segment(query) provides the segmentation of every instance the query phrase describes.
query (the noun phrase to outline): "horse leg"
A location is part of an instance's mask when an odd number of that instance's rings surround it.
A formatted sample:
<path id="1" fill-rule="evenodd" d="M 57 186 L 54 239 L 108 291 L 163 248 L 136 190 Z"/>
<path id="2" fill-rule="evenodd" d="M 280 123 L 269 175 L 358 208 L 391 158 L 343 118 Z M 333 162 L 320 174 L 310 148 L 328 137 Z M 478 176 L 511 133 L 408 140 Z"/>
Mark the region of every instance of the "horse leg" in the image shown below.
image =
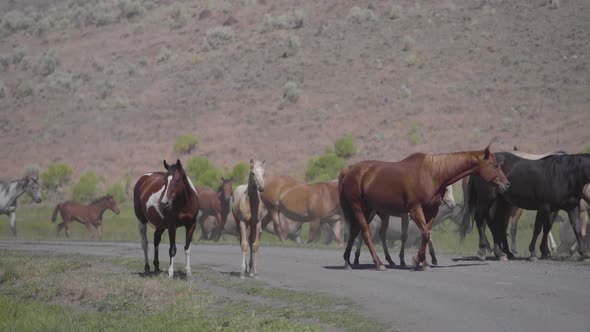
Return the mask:
<path id="1" fill-rule="evenodd" d="M 438 265 L 438 261 L 437 260 L 435 251 L 432 240 L 430 239 L 428 243 L 429 249 L 429 253 L 431 257 L 432 261 L 432 265 Z"/>
<path id="2" fill-rule="evenodd" d="M 190 226 L 186 226 L 186 230 L 185 243 L 184 249 L 186 257 L 186 271 L 187 277 L 192 277 L 190 255 L 191 249 L 191 245 L 193 237 L 194 232 L 196 227 L 196 223 L 192 223 Z"/>
<path id="3" fill-rule="evenodd" d="M 568 215 L 569 219 L 574 231 L 578 245 L 578 251 L 581 255 L 581 259 L 584 259 L 588 257 L 585 250 L 585 244 L 582 237 L 581 227 L 579 217 L 579 206 L 577 206 L 569 211 L 568 210 Z"/>
<path id="4" fill-rule="evenodd" d="M 70 230 L 71 222 L 69 219 L 66 223 L 65 221 L 65 233 L 67 238 L 69 238 L 70 234 Z"/>
<path id="5" fill-rule="evenodd" d="M 169 251 L 170 261 L 170 266 L 168 270 L 168 275 L 169 277 L 173 277 L 174 269 L 174 258 L 176 254 L 176 250 L 177 250 L 175 241 L 176 237 L 176 228 L 177 228 L 175 219 L 170 222 L 170 224 L 168 229 L 170 245 Z"/>
<path id="6" fill-rule="evenodd" d="M 491 249 L 488 241 L 486 236 L 485 235 L 485 225 L 484 218 L 478 213 L 476 213 L 474 217 L 479 237 L 479 246 L 478 255 L 480 260 L 485 261 L 486 259 L 486 253 L 488 249 Z"/>
<path id="7" fill-rule="evenodd" d="M 250 267 L 249 276 L 254 277 L 258 274 L 257 257 L 259 246 L 259 239 L 261 231 L 261 222 L 257 222 L 250 227 L 249 245 L 250 247 Z"/>
<path id="8" fill-rule="evenodd" d="M 57 236 L 59 236 L 61 231 L 64 227 L 65 226 L 64 222 L 62 222 L 58 224 L 57 227 Z"/>
<path id="9" fill-rule="evenodd" d="M 501 199 L 496 201 L 496 209 L 490 227 L 493 231 L 494 243 L 494 254 L 500 261 L 504 261 L 508 259 L 513 259 L 514 255 L 510 251 L 508 247 L 507 235 L 506 234 L 512 207 L 509 203 Z"/>
<path id="10" fill-rule="evenodd" d="M 14 211 L 9 213 L 9 221 L 13 237 L 16 237 L 16 226 L 15 217 L 15 213 Z"/>
<path id="11" fill-rule="evenodd" d="M 558 211 L 554 211 L 550 213 L 550 217 L 549 218 L 545 224 L 543 224 L 543 234 L 542 239 L 540 244 L 541 258 L 542 259 L 546 259 L 550 257 L 549 242 L 549 236 L 553 222 L 554 219 L 557 212 Z"/>
<path id="12" fill-rule="evenodd" d="M 248 248 L 247 236 L 246 231 L 246 223 L 242 221 L 239 221 L 240 240 L 241 246 L 242 257 L 242 261 L 240 277 L 244 278 L 247 272 L 248 268 L 246 261 L 246 255 Z"/>
<path id="13" fill-rule="evenodd" d="M 536 242 L 539 234 L 547 218 L 549 218 L 549 212 L 547 208 L 543 208 L 538 210 L 536 215 L 533 236 L 529 245 L 530 256 L 529 260 L 533 261 L 537 260 L 535 248 Z"/>
<path id="14" fill-rule="evenodd" d="M 311 219 L 310 226 L 308 237 L 308 242 L 306 243 L 311 243 L 315 241 L 320 230 L 320 220 L 321 219 L 317 218 L 312 220 Z"/>
<path id="15" fill-rule="evenodd" d="M 221 221 L 220 225 L 218 227 L 214 238 L 215 242 L 218 242 L 225 228 L 225 225 L 227 221 L 227 213 L 220 214 L 218 213 L 219 217 Z"/>
<path id="16" fill-rule="evenodd" d="M 94 233 L 92 229 L 92 226 L 94 226 L 90 223 L 86 223 L 86 227 L 89 233 L 92 240 L 96 239 L 95 238 Z"/>
<path id="17" fill-rule="evenodd" d="M 357 236 L 355 240 L 356 244 L 355 257 L 354 261 L 354 265 L 357 266 L 359 264 L 359 260 L 362 246 L 363 243 L 361 237 Z"/>
<path id="18" fill-rule="evenodd" d="M 338 248 L 342 248 L 344 247 L 344 243 L 342 233 L 342 219 L 338 219 L 337 221 L 333 223 L 332 227 L 332 231 L 334 235 L 335 235 L 338 242 Z"/>
<path id="19" fill-rule="evenodd" d="M 103 237 L 103 225 L 101 224 L 97 226 L 96 227 L 96 228 L 99 240 L 102 241 Z"/>
<path id="20" fill-rule="evenodd" d="M 352 247 L 355 241 L 358 236 L 360 231 L 360 227 L 358 225 L 357 221 L 353 218 L 356 218 L 354 216 L 346 219 L 349 221 L 350 229 L 348 242 L 343 255 L 345 262 L 344 268 L 348 270 L 351 269 L 350 258 Z"/>
<path id="21" fill-rule="evenodd" d="M 150 269 L 148 261 L 148 250 L 147 229 L 147 223 L 145 224 L 141 222 L 138 222 L 138 228 L 141 238 L 141 244 L 144 254 L 145 265 L 144 266 L 144 272 L 149 274 L 150 270 Z M 154 264 L 156 263 L 157 257 L 157 246 L 155 243 L 155 239 L 154 242 L 156 250 L 156 254 Z"/>
<path id="22" fill-rule="evenodd" d="M 407 242 L 408 237 L 409 219 L 409 215 L 408 213 L 404 213 L 401 217 L 402 232 L 401 237 L 401 246 L 399 256 L 400 260 L 400 264 L 401 268 L 406 266 L 405 259 L 405 246 Z"/>
<path id="23" fill-rule="evenodd" d="M 519 221 L 522 214 L 523 210 L 519 208 L 516 211 L 512 217 L 510 221 L 511 223 L 511 244 L 512 253 L 517 254 L 516 238 L 517 232 L 517 227 L 518 221 Z"/>
<path id="24" fill-rule="evenodd" d="M 587 231 L 588 219 L 589 219 L 588 215 L 588 211 L 584 205 L 586 204 L 580 204 L 579 210 L 580 208 L 579 216 L 580 220 L 581 232 L 582 239 L 585 240 L 587 236 Z"/>
<path id="25" fill-rule="evenodd" d="M 207 216 L 204 211 L 198 219 L 198 223 L 201 230 L 201 233 L 200 240 L 209 240 L 208 235 L 205 229 L 204 221 L 206 220 Z"/>
<path id="26" fill-rule="evenodd" d="M 415 222 L 421 232 L 422 238 L 421 244 L 418 252 L 418 256 L 414 257 L 414 261 L 416 268 L 420 268 L 420 263 L 422 263 L 422 270 L 428 270 L 429 268 L 426 259 L 425 253 L 427 244 L 430 239 L 430 231 L 425 219 L 424 211 L 419 204 L 411 209 L 411 217 Z"/>
<path id="27" fill-rule="evenodd" d="M 382 221 L 381 227 L 379 232 L 379 236 L 383 247 L 385 257 L 388 262 L 392 267 L 396 265 L 395 264 L 392 259 L 389 253 L 388 249 L 386 236 L 388 227 L 389 225 L 389 215 L 379 214 L 379 216 Z"/>
<path id="28" fill-rule="evenodd" d="M 154 272 L 157 273 L 161 272 L 160 268 L 159 267 L 159 245 L 161 241 L 161 237 L 165 229 L 156 229 L 154 233 L 154 262 L 153 260 L 154 268 Z M 147 258 L 147 249 L 146 251 L 146 260 Z M 147 243 L 147 236 L 146 238 L 146 245 Z"/>
<path id="29" fill-rule="evenodd" d="M 280 216 L 278 210 L 273 210 L 270 211 L 270 212 L 272 220 L 275 233 L 278 235 L 281 241 L 285 241 L 285 237 L 282 231 L 282 229 L 280 223 Z"/>

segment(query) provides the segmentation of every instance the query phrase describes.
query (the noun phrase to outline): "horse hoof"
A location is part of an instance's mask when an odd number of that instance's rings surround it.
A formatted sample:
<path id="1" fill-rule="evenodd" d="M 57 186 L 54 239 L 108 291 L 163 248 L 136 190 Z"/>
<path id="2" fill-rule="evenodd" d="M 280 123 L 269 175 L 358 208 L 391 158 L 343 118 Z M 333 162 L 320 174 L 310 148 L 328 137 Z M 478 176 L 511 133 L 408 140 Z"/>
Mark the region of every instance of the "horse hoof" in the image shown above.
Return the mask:
<path id="1" fill-rule="evenodd" d="M 405 268 L 406 266 L 405 260 L 404 262 L 403 259 L 400 263 L 400 267 Z"/>
<path id="2" fill-rule="evenodd" d="M 148 274 L 150 273 L 150 269 L 149 265 L 145 265 L 144 267 L 144 271 L 147 275 Z"/>
<path id="3" fill-rule="evenodd" d="M 377 266 L 376 265 L 376 270 L 379 271 L 385 271 L 387 270 L 385 266 L 382 264 Z"/>
<path id="4" fill-rule="evenodd" d="M 352 270 L 352 269 L 351 265 L 347 262 L 345 262 L 344 266 L 344 270 Z"/>
<path id="5" fill-rule="evenodd" d="M 413 256 L 412 260 L 413 260 L 415 266 L 418 267 L 420 266 L 420 261 L 418 257 L 417 256 Z"/>
<path id="6" fill-rule="evenodd" d="M 154 273 L 157 273 L 155 274 L 160 273 L 163 272 L 158 268 L 157 267 L 154 271 Z"/>
<path id="7" fill-rule="evenodd" d="M 537 262 L 538 260 L 539 259 L 535 256 L 531 256 L 527 259 L 531 262 Z"/>
<path id="8" fill-rule="evenodd" d="M 498 260 L 502 262 L 507 262 L 508 260 L 507 256 L 506 255 L 502 255 L 498 257 Z"/>
<path id="9" fill-rule="evenodd" d="M 255 274 L 252 272 L 250 272 L 249 275 L 249 277 L 254 278 Z"/>
<path id="10" fill-rule="evenodd" d="M 359 259 L 355 259 L 353 264 L 356 266 L 359 265 Z"/>
<path id="11" fill-rule="evenodd" d="M 487 258 L 484 254 L 483 256 L 481 255 L 477 257 L 479 258 L 478 259 L 481 261 L 486 261 L 487 259 Z"/>
<path id="12" fill-rule="evenodd" d="M 431 267 L 429 265 L 425 264 L 423 266 L 422 264 L 421 271 L 430 271 L 431 269 Z"/>
<path id="13" fill-rule="evenodd" d="M 245 278 L 245 274 L 243 273 L 240 274 L 240 279 L 244 279 Z"/>
<path id="14" fill-rule="evenodd" d="M 433 259 L 432 261 L 432 265 L 438 265 L 438 264 L 437 260 Z"/>

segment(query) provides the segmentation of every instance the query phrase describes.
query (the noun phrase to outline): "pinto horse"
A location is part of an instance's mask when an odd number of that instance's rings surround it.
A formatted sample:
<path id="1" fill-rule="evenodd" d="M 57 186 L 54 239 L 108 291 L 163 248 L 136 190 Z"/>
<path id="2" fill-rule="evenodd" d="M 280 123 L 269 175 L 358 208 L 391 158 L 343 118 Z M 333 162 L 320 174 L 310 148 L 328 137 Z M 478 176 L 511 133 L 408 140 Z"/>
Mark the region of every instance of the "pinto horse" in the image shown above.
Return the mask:
<path id="1" fill-rule="evenodd" d="M 201 214 L 198 219 L 198 223 L 201 229 L 201 240 L 208 240 L 209 236 L 204 224 L 206 219 L 211 216 L 215 216 L 217 223 L 217 228 L 211 232 L 211 238 L 218 242 L 226 225 L 228 215 L 230 210 L 230 201 L 232 193 L 232 185 L 233 177 L 226 179 L 221 176 L 221 185 L 216 192 L 207 186 L 197 187 L 197 193 L 199 197 L 199 201 L 201 210 Z"/>
<path id="2" fill-rule="evenodd" d="M 399 162 L 364 161 L 345 168 L 339 175 L 339 185 L 340 201 L 344 215 L 350 226 L 350 234 L 347 246 L 343 256 L 345 263 L 345 269 L 351 269 L 350 254 L 356 237 L 362 232 L 363 239 L 370 251 L 377 270 L 386 270 L 376 253 L 370 234 L 367 221 L 374 213 L 386 215 L 400 215 L 408 212 L 422 233 L 422 242 L 414 262 L 418 268 L 422 262 L 422 269 L 429 269 L 425 257 L 425 250 L 430 237 L 430 227 L 441 203 L 446 187 L 470 174 L 478 174 L 489 182 L 493 182 L 502 191 L 506 190 L 510 185 L 488 146 L 484 150 L 433 155 L 421 153 L 413 154 Z"/>
<path id="3" fill-rule="evenodd" d="M 384 252 L 386 259 L 391 266 L 395 266 L 395 264 L 391 258 L 388 250 L 387 241 L 387 230 L 392 228 L 389 226 L 390 216 L 380 214 L 379 217 L 380 221 L 377 228 L 372 226 L 377 226 L 374 220 L 369 226 L 371 234 L 378 233 Z M 401 246 L 399 255 L 400 261 L 400 266 L 405 267 L 405 247 L 408 239 L 409 223 L 409 217 L 408 213 L 404 213 L 400 216 L 393 216 L 401 219 Z M 455 206 L 455 202 L 452 185 L 448 185 L 442 199 L 446 206 L 452 210 Z M 359 235 L 356 240 L 357 244 L 357 248 L 355 254 L 354 265 L 358 265 L 362 246 L 362 240 Z M 428 243 L 429 251 L 433 265 L 437 265 L 437 260 L 435 250 L 431 239 Z M 437 213 L 437 214 L 433 221 L 432 226 L 436 225 L 436 224 L 450 215 L 447 213 Z"/>
<path id="4" fill-rule="evenodd" d="M 540 247 L 542 258 L 549 257 L 549 250 L 547 244 L 548 235 L 558 210 L 563 210 L 567 212 L 578 243 L 578 251 L 582 257 L 586 257 L 585 248 L 583 244 L 579 220 L 579 209 L 584 187 L 590 180 L 590 154 L 566 155 L 551 155 L 538 160 L 532 160 L 521 158 L 511 153 L 502 152 L 496 154 L 497 160 L 513 185 L 509 191 L 500 194 L 476 177 L 472 177 L 469 182 L 466 202 L 467 216 L 475 213 L 476 217 L 476 223 L 482 223 L 486 220 L 494 238 L 494 255 L 503 260 L 514 257 L 513 253 L 509 250 L 506 232 L 511 211 L 519 208 L 537 211 L 533 236 L 529 246 L 531 260 L 536 260 L 535 246 L 539 233 L 543 228 L 543 237 Z M 471 218 L 464 218 L 461 236 L 465 231 Z M 483 227 L 478 224 L 478 229 Z"/>
<path id="5" fill-rule="evenodd" d="M 144 253 L 145 264 L 144 269 L 147 274 L 151 271 L 148 261 L 147 223 L 151 223 L 155 227 L 154 238 L 154 268 L 156 273 L 160 271 L 159 265 L 158 248 L 163 231 L 168 230 L 170 242 L 169 254 L 170 258 L 170 266 L 168 270 L 169 277 L 173 277 L 174 267 L 174 258 L 176 254 L 176 228 L 185 226 L 186 230 L 186 239 L 184 248 L 186 256 L 186 270 L 187 276 L 191 276 L 190 253 L 192 239 L 196 224 L 196 218 L 200 208 L 198 194 L 192 182 L 185 172 L 179 159 L 175 164 L 170 165 L 164 160 L 163 164 L 167 172 L 155 172 L 146 174 L 140 177 L 135 185 L 134 192 L 134 208 L 138 223 L 138 227 L 141 237 L 141 242 Z"/>
<path id="6" fill-rule="evenodd" d="M 275 229 L 282 241 L 285 237 L 281 229 L 280 214 L 284 215 L 289 219 L 296 222 L 310 222 L 310 228 L 308 242 L 313 242 L 317 236 L 320 230 L 320 226 L 322 222 L 331 224 L 332 230 L 341 246 L 343 245 L 341 226 L 341 212 L 338 191 L 338 185 L 337 181 L 320 182 L 309 184 L 304 183 L 287 176 L 278 176 L 270 180 L 265 191 L 261 196 L 261 200 L 269 212 L 263 219 L 263 228 L 272 219 Z"/>
<path id="7" fill-rule="evenodd" d="M 69 238 L 70 232 L 70 228 L 72 220 L 77 221 L 86 226 L 92 238 L 94 238 L 92 227 L 96 230 L 97 236 L 101 241 L 103 234 L 102 217 L 105 211 L 109 209 L 118 215 L 120 212 L 116 201 L 112 195 L 107 195 L 94 200 L 88 205 L 83 204 L 73 201 L 67 201 L 57 204 L 51 216 L 51 221 L 55 223 L 59 211 L 63 221 L 57 227 L 57 234 L 59 235 L 61 230 L 65 228 L 65 235 Z"/>
<path id="8" fill-rule="evenodd" d="M 25 193 L 37 203 L 41 202 L 40 188 L 37 177 L 25 176 L 27 177 L 9 182 L 0 181 L 0 214 L 8 214 L 12 235 L 16 237 L 16 216 L 17 200 L 21 195 Z"/>
<path id="9" fill-rule="evenodd" d="M 263 207 L 260 197 L 260 193 L 264 191 L 265 187 L 264 182 L 264 161 L 250 159 L 250 171 L 247 185 L 239 185 L 234 191 L 231 204 L 232 212 L 237 226 L 239 230 L 242 256 L 241 278 L 245 277 L 247 272 L 251 278 L 258 274 L 257 259 L 257 255 L 259 247 L 259 241 L 261 230 L 261 225 L 260 221 L 263 213 Z M 249 247 L 250 251 L 250 261 L 248 265 L 246 262 L 246 255 Z"/>

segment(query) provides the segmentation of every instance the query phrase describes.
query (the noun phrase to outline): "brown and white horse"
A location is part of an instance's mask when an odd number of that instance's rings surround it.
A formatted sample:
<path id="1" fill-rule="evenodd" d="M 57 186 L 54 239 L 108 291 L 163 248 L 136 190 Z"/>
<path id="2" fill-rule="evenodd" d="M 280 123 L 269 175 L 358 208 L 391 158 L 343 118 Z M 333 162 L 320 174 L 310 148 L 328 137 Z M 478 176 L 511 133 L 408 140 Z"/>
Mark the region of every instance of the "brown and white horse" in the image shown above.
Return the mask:
<path id="1" fill-rule="evenodd" d="M 204 224 L 206 219 L 211 216 L 215 216 L 217 223 L 217 228 L 211 232 L 211 239 L 219 241 L 225 227 L 230 209 L 230 201 L 232 193 L 232 186 L 233 176 L 227 179 L 221 177 L 222 184 L 217 191 L 205 186 L 199 187 L 197 189 L 201 211 L 201 214 L 198 219 L 198 223 L 201 229 L 201 239 L 206 240 L 210 239 Z"/>
<path id="2" fill-rule="evenodd" d="M 386 270 L 377 255 L 369 232 L 367 219 L 374 213 L 386 215 L 400 215 L 408 212 L 422 233 L 422 242 L 414 261 L 417 267 L 422 263 L 423 270 L 429 268 L 425 258 L 425 250 L 430 237 L 430 226 L 437 213 L 447 186 L 470 174 L 478 174 L 488 182 L 492 182 L 503 192 L 510 186 L 488 145 L 484 150 L 433 155 L 419 153 L 413 154 L 399 162 L 363 161 L 346 168 L 340 173 L 339 182 L 340 203 L 345 217 L 350 226 L 349 240 L 343 256 L 346 269 L 350 269 L 350 253 L 356 237 L 361 231 L 364 240 L 371 253 L 374 262 L 378 270 Z"/>
<path id="3" fill-rule="evenodd" d="M 237 226 L 239 230 L 242 255 L 241 279 L 248 273 L 250 277 L 254 277 L 258 272 L 257 259 L 257 255 L 259 247 L 259 241 L 261 230 L 261 225 L 260 221 L 263 213 L 263 208 L 259 192 L 263 192 L 265 187 L 264 182 L 264 161 L 250 159 L 250 171 L 247 185 L 241 185 L 236 188 L 233 193 L 231 206 L 233 215 Z M 250 263 L 246 264 L 246 255 L 249 247 L 250 251 Z"/>
<path id="4" fill-rule="evenodd" d="M 66 237 L 69 237 L 70 233 L 70 228 L 72 220 L 78 221 L 86 226 L 92 238 L 95 238 L 91 227 L 94 227 L 100 240 L 102 240 L 103 233 L 102 218 L 105 211 L 109 209 L 118 215 L 120 211 L 114 198 L 110 195 L 107 195 L 96 199 L 87 205 L 72 201 L 67 201 L 57 204 L 51 216 L 51 221 L 55 223 L 58 212 L 59 212 L 63 220 L 57 227 L 57 234 L 59 235 L 62 229 L 65 228 Z"/>
<path id="5" fill-rule="evenodd" d="M 186 255 L 186 270 L 187 276 L 191 276 L 190 253 L 192 239 L 196 224 L 196 219 L 200 206 L 197 192 L 193 184 L 186 174 L 179 159 L 175 164 L 170 165 L 164 160 L 163 164 L 168 172 L 155 172 L 146 174 L 139 178 L 134 189 L 134 207 L 136 216 L 139 221 L 138 226 L 141 237 L 142 248 L 144 252 L 145 264 L 144 269 L 146 273 L 150 271 L 148 257 L 147 224 L 151 224 L 155 227 L 154 238 L 154 266 L 155 272 L 159 272 L 158 248 L 162 233 L 167 229 L 169 233 L 170 245 L 169 253 L 170 259 L 170 266 L 168 270 L 169 277 L 173 277 L 174 267 L 174 258 L 176 254 L 176 227 L 186 227 L 186 233 L 184 250 Z"/>

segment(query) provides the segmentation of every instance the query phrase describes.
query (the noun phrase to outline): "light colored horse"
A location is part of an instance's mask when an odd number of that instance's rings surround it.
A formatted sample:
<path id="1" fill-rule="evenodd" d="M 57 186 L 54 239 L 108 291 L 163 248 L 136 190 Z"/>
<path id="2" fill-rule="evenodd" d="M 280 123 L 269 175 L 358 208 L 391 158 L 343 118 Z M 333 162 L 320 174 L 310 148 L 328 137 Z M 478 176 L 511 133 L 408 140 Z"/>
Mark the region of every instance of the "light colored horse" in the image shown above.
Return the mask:
<path id="1" fill-rule="evenodd" d="M 409 223 L 410 218 L 408 213 L 404 213 L 400 215 L 393 215 L 394 218 L 401 219 L 401 228 L 389 226 L 390 216 L 386 215 L 378 215 L 376 220 L 373 220 L 369 225 L 370 233 L 375 234 L 378 232 L 383 248 L 386 259 L 392 266 L 395 265 L 391 259 L 388 251 L 387 242 L 388 234 L 390 239 L 398 239 L 401 235 L 401 246 L 399 256 L 401 266 L 406 266 L 405 259 L 405 247 L 407 243 L 409 231 L 411 235 L 410 239 L 412 244 L 421 239 L 421 233 L 417 226 Z M 452 212 L 456 204 L 453 193 L 453 186 L 448 185 L 442 199 L 445 204 Z M 356 240 L 357 248 L 355 252 L 355 257 L 354 264 L 358 265 L 361 249 L 363 243 L 360 234 Z M 439 222 L 449 216 L 449 211 L 444 211 L 441 209 L 433 220 L 433 225 Z M 433 265 L 437 265 L 437 261 L 434 247 L 431 240 L 428 241 L 429 251 Z M 382 227 L 384 219 L 388 225 L 387 229 Z M 399 225 L 396 221 L 395 225 Z"/>
<path id="2" fill-rule="evenodd" d="M 259 241 L 261 229 L 261 225 L 260 221 L 262 217 L 263 207 L 260 197 L 260 193 L 263 192 L 265 187 L 264 182 L 264 161 L 250 159 L 250 171 L 247 185 L 241 185 L 237 186 L 233 193 L 230 205 L 236 224 L 240 231 L 240 239 L 242 255 L 241 279 L 247 274 L 253 278 L 258 272 L 257 257 L 259 246 Z M 246 264 L 246 255 L 249 247 L 250 251 L 250 263 Z"/>
<path id="3" fill-rule="evenodd" d="M 320 182 L 309 184 L 301 182 L 287 176 L 277 176 L 269 181 L 266 191 L 261 196 L 262 201 L 269 212 L 263 219 L 263 225 L 264 227 L 272 220 L 275 227 L 275 232 L 280 235 L 282 241 L 285 237 L 281 229 L 280 215 L 283 215 L 293 221 L 302 223 L 309 222 L 310 226 L 309 237 L 308 242 L 313 242 L 319 233 L 321 222 L 328 223 L 332 226 L 332 232 L 335 234 L 341 247 L 343 244 L 341 226 L 342 214 L 340 206 L 337 181 Z"/>
<path id="4" fill-rule="evenodd" d="M 580 224 L 581 229 L 582 239 L 588 243 L 587 231 L 588 225 L 588 219 L 590 208 L 590 184 L 586 184 L 584 188 L 583 194 L 579 204 L 579 208 Z M 571 227 L 567 227 L 570 225 L 561 225 L 559 229 L 560 229 L 560 242 L 559 251 L 564 251 L 563 248 L 568 247 L 570 256 L 574 253 L 578 246 L 574 233 Z"/>
<path id="5" fill-rule="evenodd" d="M 40 203 L 42 199 L 41 200 L 40 188 L 37 177 L 26 176 L 24 178 L 8 182 L 0 181 L 0 215 L 4 214 L 8 215 L 12 233 L 13 236 L 16 236 L 16 216 L 15 212 L 17 207 L 17 200 L 21 195 L 25 193 L 33 199 L 36 203 Z"/>

